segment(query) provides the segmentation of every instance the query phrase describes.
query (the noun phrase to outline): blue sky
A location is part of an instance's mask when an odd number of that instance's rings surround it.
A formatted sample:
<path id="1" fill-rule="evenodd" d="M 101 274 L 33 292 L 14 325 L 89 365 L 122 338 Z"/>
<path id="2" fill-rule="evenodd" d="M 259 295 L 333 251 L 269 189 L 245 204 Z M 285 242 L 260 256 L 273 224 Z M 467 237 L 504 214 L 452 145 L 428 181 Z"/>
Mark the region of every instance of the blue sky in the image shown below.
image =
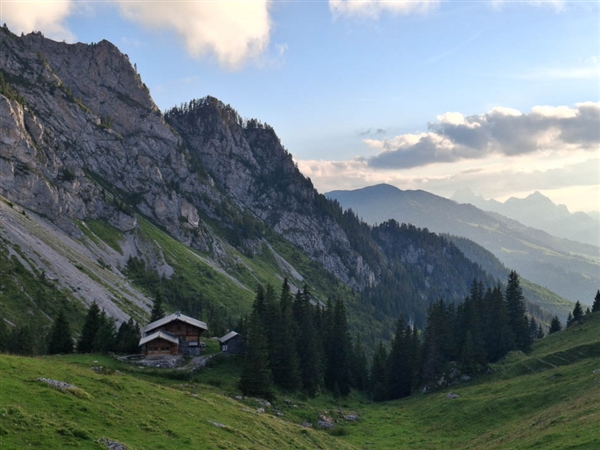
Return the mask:
<path id="1" fill-rule="evenodd" d="M 320 191 L 357 188 L 386 181 L 403 189 L 422 189 L 448 197 L 464 186 L 489 198 L 523 197 L 536 189 L 572 210 L 600 211 L 600 4 L 596 2 L 421 1 L 337 0 L 306 1 L 138 2 L 118 1 L 2 2 L 2 19 L 14 32 L 40 30 L 48 37 L 88 43 L 106 39 L 116 44 L 135 64 L 161 110 L 209 94 L 233 106 L 244 117 L 254 117 L 272 125 L 305 174 L 310 177 Z"/>

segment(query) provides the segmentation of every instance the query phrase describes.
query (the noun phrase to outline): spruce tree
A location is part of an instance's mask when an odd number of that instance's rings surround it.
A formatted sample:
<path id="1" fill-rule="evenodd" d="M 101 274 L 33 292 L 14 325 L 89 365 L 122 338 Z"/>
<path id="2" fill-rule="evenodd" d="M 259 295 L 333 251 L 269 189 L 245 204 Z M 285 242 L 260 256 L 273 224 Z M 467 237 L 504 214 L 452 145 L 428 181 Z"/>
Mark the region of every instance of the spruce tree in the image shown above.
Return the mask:
<path id="1" fill-rule="evenodd" d="M 274 353 L 272 369 L 275 384 L 286 390 L 293 391 L 301 388 L 301 383 L 297 350 L 297 344 L 296 340 L 297 328 L 293 318 L 293 302 L 287 278 L 283 282 L 279 305 L 279 318 L 276 324 L 276 338 L 273 348 Z"/>
<path id="2" fill-rule="evenodd" d="M 600 290 L 598 290 L 596 295 L 595 296 L 594 301 L 592 307 L 592 312 L 596 312 L 600 311 Z"/>
<path id="3" fill-rule="evenodd" d="M 526 353 L 530 350 L 532 342 L 527 318 L 525 314 L 526 311 L 524 299 L 520 285 L 519 277 L 516 271 L 510 271 L 508 279 L 505 298 L 507 307 L 507 312 L 509 321 L 509 325 L 514 335 L 516 348 Z"/>
<path id="4" fill-rule="evenodd" d="M 484 301 L 487 308 L 487 312 L 485 318 L 484 338 L 487 358 L 489 362 L 496 362 L 507 354 L 514 346 L 514 337 L 509 325 L 508 316 L 503 293 L 499 285 L 486 292 Z"/>
<path id="5" fill-rule="evenodd" d="M 548 333 L 551 334 L 556 332 L 561 331 L 562 327 L 559 317 L 555 315 L 552 319 L 550 325 L 550 327 Z"/>
<path id="6" fill-rule="evenodd" d="M 107 315 L 103 310 L 99 317 L 99 323 L 92 346 L 93 352 L 102 352 L 104 353 L 116 350 L 116 327 L 113 319 Z"/>
<path id="7" fill-rule="evenodd" d="M 300 372 L 302 383 L 302 389 L 310 396 L 314 396 L 321 388 L 323 382 L 321 338 L 318 334 L 318 330 L 315 326 L 315 319 L 316 315 L 309 300 L 310 296 L 307 286 L 304 290 L 297 293 L 293 304 L 294 315 L 298 328 L 297 351 L 299 360 Z"/>
<path id="8" fill-rule="evenodd" d="M 584 314 L 583 309 L 581 303 L 577 301 L 573 310 L 572 317 L 573 315 L 572 323 L 581 324 L 583 321 Z"/>
<path id="9" fill-rule="evenodd" d="M 240 390 L 246 395 L 258 396 L 268 399 L 273 398 L 272 383 L 272 373 L 269 365 L 268 346 L 267 338 L 264 332 L 258 312 L 255 308 L 250 317 L 249 321 L 247 349 L 244 359 L 241 377 L 239 381 Z"/>
<path id="10" fill-rule="evenodd" d="M 139 353 L 139 342 L 141 335 L 139 325 L 131 318 L 127 321 L 123 321 L 118 330 L 116 338 L 116 351 L 120 353 L 131 354 Z"/>
<path id="11" fill-rule="evenodd" d="M 387 370 L 387 399 L 395 399 L 405 397 L 410 395 L 412 389 L 416 371 L 416 350 L 413 346 L 414 343 L 412 327 L 403 325 L 404 320 L 401 317 L 398 322 L 396 332 L 388 359 Z"/>
<path id="12" fill-rule="evenodd" d="M 566 328 L 570 327 L 573 323 L 573 316 L 572 312 L 569 312 L 566 323 Z"/>
<path id="13" fill-rule="evenodd" d="M 6 323 L 4 319 L 0 317 L 0 353 L 3 353 L 8 351 L 8 347 L 10 336 L 10 332 Z"/>
<path id="14" fill-rule="evenodd" d="M 17 326 L 12 329 L 9 339 L 8 346 L 9 353 L 26 356 L 32 356 L 35 352 L 35 346 L 32 329 L 28 326 Z"/>
<path id="15" fill-rule="evenodd" d="M 94 302 L 90 305 L 77 345 L 77 352 L 82 353 L 90 353 L 93 351 L 94 341 L 96 337 L 96 334 L 100 325 L 100 310 L 96 302 Z"/>
<path id="16" fill-rule="evenodd" d="M 74 348 L 72 336 L 69 323 L 64 313 L 64 310 L 61 309 L 50 330 L 47 341 L 47 354 L 57 354 L 61 353 L 66 354 L 72 353 Z"/>
<path id="17" fill-rule="evenodd" d="M 157 289 L 154 302 L 153 303 L 153 307 L 151 312 L 150 323 L 154 322 L 161 319 L 165 316 L 165 313 L 163 305 L 163 300 L 162 295 L 160 289 Z"/>
<path id="18" fill-rule="evenodd" d="M 388 354 L 382 342 L 380 342 L 374 354 L 370 372 L 370 388 L 371 396 L 374 401 L 382 401 L 386 400 L 387 394 L 387 376 L 388 372 L 387 368 Z"/>

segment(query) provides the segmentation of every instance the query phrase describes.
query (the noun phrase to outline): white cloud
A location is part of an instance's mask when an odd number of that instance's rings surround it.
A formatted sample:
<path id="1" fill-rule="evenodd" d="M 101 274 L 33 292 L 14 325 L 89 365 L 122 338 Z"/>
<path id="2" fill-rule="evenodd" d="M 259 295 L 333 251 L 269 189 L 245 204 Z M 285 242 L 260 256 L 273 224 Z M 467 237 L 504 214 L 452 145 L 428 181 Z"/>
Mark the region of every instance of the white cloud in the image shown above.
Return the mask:
<path id="1" fill-rule="evenodd" d="M 2 2 L 2 19 L 7 25 L 11 31 L 17 34 L 23 33 L 27 34 L 33 31 L 41 31 L 46 36 L 56 40 L 65 40 L 72 43 L 76 38 L 65 26 L 65 20 L 72 13 L 74 8 L 74 4 L 71 0 L 57 1 L 30 1 L 18 0 L 10 2 Z"/>
<path id="2" fill-rule="evenodd" d="M 334 15 L 356 15 L 377 18 L 382 13 L 388 13 L 406 15 L 414 13 L 425 14 L 434 10 L 439 6 L 441 0 L 396 0 L 392 1 L 386 0 L 329 0 L 329 5 L 330 9 Z"/>
<path id="3" fill-rule="evenodd" d="M 528 115 L 512 108 L 496 107 L 487 113 L 464 117 L 461 113 L 450 112 L 437 116 L 437 122 L 429 124 L 429 132 L 419 134 L 406 134 L 380 140 L 372 139 L 364 142 L 370 147 L 383 150 L 377 155 L 368 159 L 368 164 L 376 168 L 410 168 L 439 163 L 449 163 L 462 160 L 483 159 L 495 155 L 514 156 L 546 151 L 600 151 L 600 103 L 586 102 L 577 104 L 573 107 L 561 106 L 535 106 Z"/>
<path id="4" fill-rule="evenodd" d="M 269 0 L 256 0 L 252 1 L 238 0 L 207 2 L 130 2 L 126 0 L 116 0 L 123 16 L 150 29 L 165 29 L 174 32 L 182 38 L 190 55 L 197 57 L 214 54 L 217 58 L 221 66 L 231 69 L 237 69 L 250 59 L 257 57 L 267 48 L 269 42 L 271 27 L 269 12 Z"/>

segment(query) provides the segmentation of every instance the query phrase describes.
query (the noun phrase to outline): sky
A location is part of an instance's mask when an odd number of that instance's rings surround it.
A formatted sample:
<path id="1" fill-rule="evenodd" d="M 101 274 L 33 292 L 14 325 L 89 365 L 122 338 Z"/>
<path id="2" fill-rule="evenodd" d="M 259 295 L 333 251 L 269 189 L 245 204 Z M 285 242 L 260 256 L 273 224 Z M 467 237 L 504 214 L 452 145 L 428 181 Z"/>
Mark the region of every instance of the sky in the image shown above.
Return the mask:
<path id="1" fill-rule="evenodd" d="M 161 110 L 210 94 L 236 109 L 242 117 L 258 119 L 274 127 L 284 146 L 320 192 L 389 183 L 401 189 L 422 189 L 448 198 L 465 187 L 482 196 L 502 201 L 512 196 L 522 198 L 537 190 L 572 211 L 600 212 L 600 1 L 409 0 L 158 0 L 50 1 L 0 0 L 0 20 L 14 33 L 40 31 L 51 39 L 89 43 L 106 39 L 118 46 L 133 62 Z"/>

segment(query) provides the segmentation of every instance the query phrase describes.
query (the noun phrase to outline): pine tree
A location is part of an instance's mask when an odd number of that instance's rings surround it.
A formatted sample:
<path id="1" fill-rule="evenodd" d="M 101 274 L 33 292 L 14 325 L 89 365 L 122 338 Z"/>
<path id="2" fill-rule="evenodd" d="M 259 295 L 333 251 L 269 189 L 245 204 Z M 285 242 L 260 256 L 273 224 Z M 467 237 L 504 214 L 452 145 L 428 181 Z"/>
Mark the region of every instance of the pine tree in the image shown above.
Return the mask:
<path id="1" fill-rule="evenodd" d="M 581 324 L 583 321 L 584 314 L 583 309 L 581 303 L 577 301 L 573 310 L 572 317 L 573 315 L 572 323 Z"/>
<path id="2" fill-rule="evenodd" d="M 484 340 L 488 362 L 496 362 L 507 354 L 514 346 L 514 337 L 509 325 L 508 317 L 505 300 L 501 288 L 499 286 L 487 290 L 484 301 L 487 309 L 485 316 Z"/>
<path id="3" fill-rule="evenodd" d="M 542 324 L 539 324 L 538 329 L 536 336 L 536 339 L 541 339 L 545 337 L 545 334 L 543 329 Z"/>
<path id="4" fill-rule="evenodd" d="M 116 327 L 113 319 L 107 315 L 103 310 L 99 317 L 99 323 L 97 331 L 95 335 L 92 348 L 93 348 L 92 352 L 104 352 L 104 353 L 116 350 Z"/>
<path id="5" fill-rule="evenodd" d="M 96 337 L 96 334 L 100 325 L 100 310 L 95 301 L 90 306 L 81 333 L 77 346 L 77 352 L 82 353 L 90 353 L 93 351 L 94 341 Z"/>
<path id="6" fill-rule="evenodd" d="M 573 323 L 573 316 L 572 312 L 569 312 L 566 323 L 566 328 L 570 327 Z"/>
<path id="7" fill-rule="evenodd" d="M 333 312 L 329 311 L 331 318 L 331 324 L 330 331 L 327 335 L 326 363 L 325 384 L 329 390 L 336 391 L 335 386 L 342 396 L 348 395 L 350 391 L 350 357 L 352 345 L 348 329 L 345 305 L 341 299 L 338 299 L 333 306 Z"/>
<path id="8" fill-rule="evenodd" d="M 321 338 L 317 334 L 317 329 L 315 326 L 315 314 L 309 300 L 310 296 L 307 286 L 305 286 L 303 291 L 298 291 L 293 304 L 294 315 L 298 328 L 297 351 L 300 368 L 300 374 L 302 382 L 302 389 L 310 396 L 314 396 L 321 388 L 323 382 Z"/>
<path id="9" fill-rule="evenodd" d="M 592 312 L 596 312 L 600 311 L 600 290 L 598 290 L 593 303 L 592 308 Z"/>
<path id="10" fill-rule="evenodd" d="M 561 331 L 562 327 L 559 317 L 555 315 L 552 319 L 550 325 L 549 332 L 547 333 L 551 334 L 556 332 Z"/>
<path id="11" fill-rule="evenodd" d="M 159 289 L 156 292 L 155 299 L 153 303 L 153 307 L 151 313 L 150 323 L 154 322 L 161 319 L 165 316 L 165 312 L 163 306 L 163 300 L 162 295 Z"/>
<path id="12" fill-rule="evenodd" d="M 72 353 L 74 348 L 72 336 L 69 323 L 64 313 L 64 310 L 61 309 L 52 326 L 48 335 L 47 352 L 49 354 L 57 354 L 62 353 L 67 354 Z"/>
<path id="13" fill-rule="evenodd" d="M 28 326 L 17 326 L 12 329 L 9 339 L 8 346 L 9 353 L 26 356 L 32 356 L 35 352 L 35 346 L 32 329 Z"/>
<path id="14" fill-rule="evenodd" d="M 286 390 L 293 391 L 301 388 L 301 383 L 297 350 L 297 344 L 296 340 L 297 328 L 293 318 L 293 302 L 287 278 L 283 282 L 279 305 L 279 319 L 276 324 L 276 338 L 273 348 L 274 353 L 272 369 L 275 384 Z"/>
<path id="15" fill-rule="evenodd" d="M 387 368 L 388 354 L 382 342 L 380 342 L 375 352 L 371 366 L 370 377 L 370 390 L 373 401 L 382 401 L 386 400 L 387 394 Z"/>
<path id="16" fill-rule="evenodd" d="M 139 353 L 139 342 L 141 335 L 139 325 L 131 318 L 127 321 L 123 321 L 118 330 L 116 338 L 116 351 L 120 353 L 131 354 Z"/>
<path id="17" fill-rule="evenodd" d="M 10 336 L 10 332 L 6 323 L 4 319 L 0 317 L 0 353 L 3 353 L 8 351 L 8 347 Z"/>
<path id="18" fill-rule="evenodd" d="M 350 365 L 351 383 L 352 387 L 360 391 L 366 391 L 368 386 L 368 368 L 366 355 L 360 341 L 357 340 L 354 344 L 351 357 Z"/>
<path id="19" fill-rule="evenodd" d="M 416 362 L 417 350 L 413 348 L 413 329 L 409 326 L 405 327 L 403 317 L 398 322 L 396 332 L 388 359 L 387 368 L 387 399 L 395 399 L 409 396 L 411 392 L 416 372 Z"/>
<path id="20" fill-rule="evenodd" d="M 507 285 L 505 298 L 506 302 L 509 325 L 514 335 L 516 348 L 526 353 L 530 350 L 532 342 L 527 318 L 525 314 L 526 311 L 524 299 L 520 285 L 519 276 L 515 271 L 510 271 Z"/>
<path id="21" fill-rule="evenodd" d="M 244 360 L 241 377 L 239 381 L 240 390 L 246 395 L 250 395 L 262 397 L 268 399 L 273 398 L 272 383 L 272 373 L 269 365 L 268 346 L 267 339 L 262 326 L 258 312 L 255 308 L 250 316 L 248 333 L 247 350 Z"/>

